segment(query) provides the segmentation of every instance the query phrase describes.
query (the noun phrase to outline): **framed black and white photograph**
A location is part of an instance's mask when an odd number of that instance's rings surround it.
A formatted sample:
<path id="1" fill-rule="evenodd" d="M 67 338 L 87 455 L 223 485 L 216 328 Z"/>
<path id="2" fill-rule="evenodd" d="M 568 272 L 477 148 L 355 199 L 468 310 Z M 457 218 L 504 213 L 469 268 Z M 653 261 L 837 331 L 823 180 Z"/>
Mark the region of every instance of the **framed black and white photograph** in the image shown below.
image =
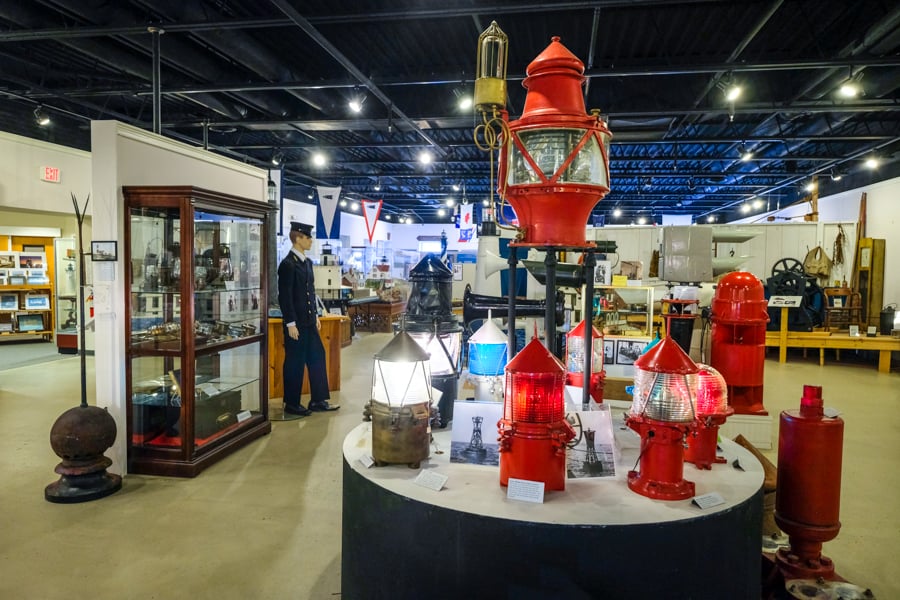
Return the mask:
<path id="1" fill-rule="evenodd" d="M 91 241 L 91 257 L 92 261 L 117 261 L 117 241 Z"/>
<path id="2" fill-rule="evenodd" d="M 454 405 L 453 414 L 453 426 L 451 432 L 451 450 L 450 461 L 454 463 L 464 463 L 491 466 L 499 466 L 499 446 L 497 442 L 497 429 L 496 425 L 502 416 L 503 410 L 503 403 L 497 402 L 456 401 Z"/>
<path id="3" fill-rule="evenodd" d="M 616 357 L 615 364 L 622 365 L 632 365 L 640 355 L 646 344 L 644 341 L 624 340 L 617 340 Z"/>
<path id="4" fill-rule="evenodd" d="M 615 364 L 615 340 L 604 340 L 604 364 Z"/>
<path id="5" fill-rule="evenodd" d="M 23 244 L 22 249 L 22 253 L 32 253 L 30 254 L 39 253 L 37 254 L 45 253 L 45 247 L 42 245 L 35 245 Z"/>
<path id="6" fill-rule="evenodd" d="M 0 253 L 0 269 L 12 269 L 18 267 L 17 255 L 13 253 Z"/>
<path id="7" fill-rule="evenodd" d="M 26 310 L 49 310 L 50 306 L 50 297 L 46 294 L 32 294 L 25 296 L 25 306 Z"/>
<path id="8" fill-rule="evenodd" d="M 612 261 L 600 260 L 596 262 L 594 273 L 594 281 L 595 285 L 603 285 L 607 286 L 611 284 L 612 266 Z"/>
<path id="9" fill-rule="evenodd" d="M 615 465 L 616 459 L 616 452 L 611 414 L 608 406 L 601 404 L 598 410 L 568 412 L 566 419 L 576 432 L 574 443 L 568 448 L 566 460 L 567 479 L 604 477 L 614 477 L 616 473 Z"/>

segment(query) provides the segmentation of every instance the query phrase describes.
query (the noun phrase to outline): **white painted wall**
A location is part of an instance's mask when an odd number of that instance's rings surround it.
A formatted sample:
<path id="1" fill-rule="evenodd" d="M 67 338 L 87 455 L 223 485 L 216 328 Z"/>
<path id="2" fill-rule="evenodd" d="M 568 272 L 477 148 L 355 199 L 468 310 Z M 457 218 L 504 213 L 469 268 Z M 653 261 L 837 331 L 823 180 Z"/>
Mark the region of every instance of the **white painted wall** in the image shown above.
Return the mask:
<path id="1" fill-rule="evenodd" d="M 57 213 L 74 214 L 70 193 L 74 193 L 82 203 L 91 189 L 91 153 L 73 149 L 0 131 L 0 211 L 6 208 Z M 40 180 L 40 171 L 43 165 L 60 168 L 61 183 L 51 183 Z"/>
<path id="2" fill-rule="evenodd" d="M 120 249 L 124 243 L 124 223 L 125 213 L 122 185 L 189 185 L 266 202 L 268 175 L 266 171 L 114 121 L 93 121 L 91 128 L 92 151 L 91 192 L 93 208 L 93 234 L 95 239 L 120 240 Z M 116 421 L 119 434 L 108 455 L 113 461 L 110 472 L 124 474 L 127 469 L 125 363 L 124 335 L 126 324 L 125 305 L 124 252 L 120 250 L 118 263 L 93 264 L 96 329 L 95 371 L 97 405 L 107 408 Z"/>

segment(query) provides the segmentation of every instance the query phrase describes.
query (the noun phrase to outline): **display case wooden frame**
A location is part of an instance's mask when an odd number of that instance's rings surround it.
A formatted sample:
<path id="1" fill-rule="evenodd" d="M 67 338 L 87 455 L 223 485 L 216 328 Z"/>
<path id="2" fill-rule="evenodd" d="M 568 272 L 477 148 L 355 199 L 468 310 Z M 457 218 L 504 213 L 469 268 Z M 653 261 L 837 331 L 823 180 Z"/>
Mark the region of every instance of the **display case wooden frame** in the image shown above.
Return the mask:
<path id="1" fill-rule="evenodd" d="M 266 203 L 187 186 L 123 187 L 127 211 L 123 258 L 126 269 L 126 354 L 127 428 L 129 472 L 192 477 L 216 461 L 272 430 L 268 418 L 266 318 L 266 233 L 270 217 Z M 229 314 L 221 312 L 229 294 L 237 297 L 241 292 L 259 299 L 255 308 L 235 306 Z M 233 264 L 226 275 L 224 258 Z"/>

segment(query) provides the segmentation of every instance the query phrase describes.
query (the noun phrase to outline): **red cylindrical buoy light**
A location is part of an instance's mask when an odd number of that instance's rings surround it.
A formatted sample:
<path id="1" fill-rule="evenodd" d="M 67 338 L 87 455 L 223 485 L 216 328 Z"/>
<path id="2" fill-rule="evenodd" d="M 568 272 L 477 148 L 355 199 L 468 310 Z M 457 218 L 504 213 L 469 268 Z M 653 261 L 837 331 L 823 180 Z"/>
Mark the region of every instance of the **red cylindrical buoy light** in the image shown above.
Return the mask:
<path id="1" fill-rule="evenodd" d="M 690 462 L 701 469 L 711 469 L 712 463 L 725 463 L 726 459 L 716 456 L 718 429 L 734 411 L 728 404 L 727 385 L 723 376 L 709 365 L 698 364 L 696 399 L 695 403 L 696 407 L 697 427 L 693 434 L 688 436 L 684 456 L 685 462 Z"/>
<path id="2" fill-rule="evenodd" d="M 734 272 L 726 275 L 718 282 L 712 303 L 711 330 L 711 366 L 720 372 L 727 382 L 729 401 L 736 414 L 757 415 L 767 415 L 763 402 L 763 387 L 766 325 L 768 321 L 767 304 L 762 283 L 752 274 L 745 272 Z"/>
<path id="3" fill-rule="evenodd" d="M 626 425 L 637 432 L 641 437 L 640 470 L 628 472 L 628 487 L 637 493 L 654 499 L 669 500 L 680 500 L 692 497 L 695 491 L 695 483 L 683 480 L 684 440 L 696 426 L 694 399 L 698 367 L 673 339 L 668 336 L 647 351 L 635 361 L 634 399 L 629 413 L 626 417 Z"/>
<path id="4" fill-rule="evenodd" d="M 789 535 L 789 549 L 780 549 L 776 555 L 776 563 L 785 579 L 834 578 L 834 563 L 821 554 L 822 543 L 834 539 L 840 530 L 839 511 L 842 463 L 843 419 L 825 417 L 821 386 L 804 386 L 800 409 L 784 411 L 780 415 L 775 521 L 782 530 Z"/>
<path id="5" fill-rule="evenodd" d="M 583 320 L 566 335 L 566 383 L 571 386 L 582 387 L 584 382 L 586 358 L 586 354 L 591 354 L 591 368 L 589 390 L 591 398 L 598 403 L 603 403 L 603 386 L 605 375 L 603 359 L 603 348 L 604 342 L 602 333 L 595 327 L 591 326 L 591 348 L 585 348 L 585 333 L 586 321 Z"/>
<path id="6" fill-rule="evenodd" d="M 566 420 L 564 396 L 565 370 L 561 362 L 554 356 L 535 338 L 506 365 L 506 387 L 503 418 L 499 421 L 500 483 L 506 487 L 510 478 L 544 482 L 546 490 L 565 490 L 567 443 L 575 437 L 575 432 Z"/>
<path id="7" fill-rule="evenodd" d="M 528 246 L 587 246 L 585 235 L 587 223 L 593 208 L 609 191 L 609 145 L 611 133 L 597 111 L 586 114 L 582 89 L 584 81 L 584 64 L 561 43 L 559 37 L 553 37 L 551 43 L 527 68 L 523 86 L 528 90 L 522 116 L 508 125 L 508 136 L 504 135 L 499 164 L 498 191 L 501 197 L 506 198 L 515 211 L 521 233 L 518 244 Z"/>

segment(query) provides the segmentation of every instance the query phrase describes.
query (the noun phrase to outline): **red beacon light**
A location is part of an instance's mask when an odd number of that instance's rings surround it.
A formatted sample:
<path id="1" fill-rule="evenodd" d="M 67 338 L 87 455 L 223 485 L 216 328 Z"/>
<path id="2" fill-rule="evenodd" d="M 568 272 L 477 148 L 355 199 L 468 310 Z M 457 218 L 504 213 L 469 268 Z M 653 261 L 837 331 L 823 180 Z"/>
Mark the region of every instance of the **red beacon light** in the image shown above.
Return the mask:
<path id="1" fill-rule="evenodd" d="M 718 371 L 707 365 L 698 364 L 696 399 L 696 407 L 697 429 L 688 437 L 684 455 L 685 462 L 690 462 L 700 469 L 710 469 L 713 463 L 726 463 L 725 459 L 716 455 L 717 442 L 719 428 L 734 411 L 728 404 L 727 385 L 724 378 Z"/>
<path id="2" fill-rule="evenodd" d="M 515 211 L 521 236 L 516 243 L 525 246 L 590 246 L 585 238 L 586 226 L 593 208 L 609 191 L 609 144 L 612 136 L 597 109 L 586 115 L 582 88 L 584 81 L 584 64 L 561 43 L 559 37 L 553 37 L 550 45 L 528 65 L 522 85 L 528 90 L 521 118 L 509 123 L 503 137 L 498 176 L 498 195 L 507 199 Z"/>
<path id="3" fill-rule="evenodd" d="M 561 362 L 554 356 L 535 338 L 507 364 L 503 419 L 498 422 L 500 461 L 500 484 L 506 487 L 510 478 L 544 482 L 546 490 L 565 490 L 567 443 L 575 437 L 575 432 L 565 419 L 564 389 L 565 369 Z"/>
<path id="4" fill-rule="evenodd" d="M 566 347 L 566 384 L 572 386 L 582 387 L 584 382 L 586 359 L 586 353 L 591 355 L 589 392 L 593 400 L 599 404 L 603 402 L 603 388 L 605 376 L 603 357 L 603 334 L 591 324 L 591 348 L 586 350 L 585 345 L 585 321 L 584 319 L 567 334 Z"/>
<path id="5" fill-rule="evenodd" d="M 684 440 L 696 427 L 695 399 L 697 366 L 673 339 L 667 336 L 647 351 L 634 362 L 635 376 L 633 403 L 625 423 L 641 436 L 640 471 L 628 472 L 628 486 L 635 492 L 653 499 L 668 500 L 680 500 L 692 497 L 696 491 L 694 483 L 683 479 Z"/>

